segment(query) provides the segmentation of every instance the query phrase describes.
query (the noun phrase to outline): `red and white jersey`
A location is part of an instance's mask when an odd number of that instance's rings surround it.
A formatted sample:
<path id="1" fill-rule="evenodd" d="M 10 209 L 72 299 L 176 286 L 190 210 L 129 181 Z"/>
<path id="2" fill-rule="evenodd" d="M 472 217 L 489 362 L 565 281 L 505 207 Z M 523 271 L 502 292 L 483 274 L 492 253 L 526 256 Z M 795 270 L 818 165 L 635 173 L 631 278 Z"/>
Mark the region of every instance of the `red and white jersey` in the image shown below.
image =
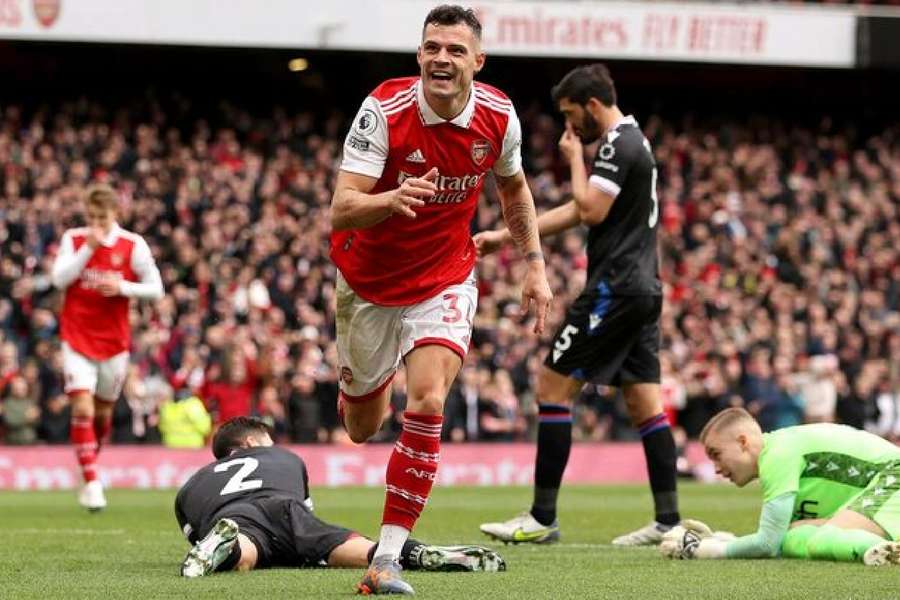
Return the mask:
<path id="1" fill-rule="evenodd" d="M 142 237 L 115 225 L 99 246 L 92 251 L 86 243 L 89 228 L 70 229 L 64 233 L 54 265 L 52 277 L 55 285 L 66 291 L 61 316 L 61 338 L 75 351 L 93 360 L 104 360 L 128 350 L 130 345 L 129 306 L 131 297 L 158 298 L 162 296 L 161 279 L 148 245 Z M 106 297 L 97 292 L 98 283 L 112 278 L 119 280 L 121 295 Z"/>
<path id="2" fill-rule="evenodd" d="M 395 214 L 373 227 L 333 232 L 331 239 L 331 257 L 354 292 L 369 302 L 386 306 L 409 306 L 431 297 L 448 287 L 463 282 L 473 270 L 476 255 L 469 228 L 485 177 L 490 169 L 500 176 L 513 176 L 521 170 L 521 127 L 511 101 L 499 90 L 479 82 L 474 83 L 464 110 L 449 122 L 438 115 L 427 103 L 418 77 L 389 80 L 381 84 L 364 100 L 345 141 L 341 170 L 377 178 L 372 194 L 381 193 L 398 187 L 405 178 L 424 176 L 433 166 L 438 169 L 437 194 L 422 207 L 415 208 L 417 219 Z"/>

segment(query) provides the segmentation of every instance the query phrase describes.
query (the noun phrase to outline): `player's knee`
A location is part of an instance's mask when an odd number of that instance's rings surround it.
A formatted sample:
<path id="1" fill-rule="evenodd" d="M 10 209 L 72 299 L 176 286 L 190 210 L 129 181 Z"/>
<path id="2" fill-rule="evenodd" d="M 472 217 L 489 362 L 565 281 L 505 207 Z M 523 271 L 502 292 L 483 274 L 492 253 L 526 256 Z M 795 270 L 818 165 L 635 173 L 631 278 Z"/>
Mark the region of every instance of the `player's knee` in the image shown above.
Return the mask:
<path id="1" fill-rule="evenodd" d="M 348 435 L 353 443 L 360 444 L 366 442 L 378 432 L 381 426 L 381 421 L 347 419 L 346 426 Z"/>
<path id="2" fill-rule="evenodd" d="M 364 443 L 373 437 L 378 430 L 378 428 L 370 427 L 363 428 L 359 427 L 354 428 L 348 427 L 348 435 L 351 441 L 356 444 L 360 444 Z"/>
<path id="3" fill-rule="evenodd" d="M 83 392 L 70 395 L 71 413 L 73 417 L 88 418 L 93 418 L 95 415 L 95 408 L 93 398 L 89 393 Z"/>
<path id="4" fill-rule="evenodd" d="M 112 417 L 113 413 L 114 404 L 110 402 L 100 402 L 95 405 L 94 410 L 95 417 L 103 419 L 108 419 Z"/>
<path id="5" fill-rule="evenodd" d="M 637 425 L 660 414 L 663 410 L 662 404 L 658 396 L 650 393 L 632 393 L 624 393 L 626 409 L 633 423 Z"/>
<path id="6" fill-rule="evenodd" d="M 573 399 L 569 393 L 569 390 L 565 389 L 542 377 L 539 377 L 536 389 L 536 402 L 539 404 L 547 404 L 562 405 L 571 407 L 573 403 Z"/>
<path id="7" fill-rule="evenodd" d="M 437 390 L 429 390 L 427 391 L 420 391 L 414 394 L 409 395 L 407 401 L 407 406 L 410 411 L 423 414 L 432 415 L 438 415 L 443 413 L 445 394 Z"/>

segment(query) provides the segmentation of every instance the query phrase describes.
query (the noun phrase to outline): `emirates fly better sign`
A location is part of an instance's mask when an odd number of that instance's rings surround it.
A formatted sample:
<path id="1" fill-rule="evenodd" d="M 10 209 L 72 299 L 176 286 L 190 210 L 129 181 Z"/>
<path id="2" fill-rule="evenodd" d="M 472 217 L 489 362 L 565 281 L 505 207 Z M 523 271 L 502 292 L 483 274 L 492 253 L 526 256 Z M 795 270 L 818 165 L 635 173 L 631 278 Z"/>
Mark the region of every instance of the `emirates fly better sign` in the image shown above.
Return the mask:
<path id="1" fill-rule="evenodd" d="M 601 59 L 624 59 L 840 67 L 853 67 L 856 59 L 856 14 L 853 9 L 804 5 L 607 2 L 531 2 L 483 0 L 466 4 L 477 10 L 483 23 L 485 49 L 492 54 L 520 56 L 564 56 Z M 258 47 L 315 48 L 413 52 L 417 44 L 425 14 L 437 3 L 426 0 L 340 0 L 323 4 L 295 0 L 59 0 L 0 0 L 0 38 L 44 40 Z"/>

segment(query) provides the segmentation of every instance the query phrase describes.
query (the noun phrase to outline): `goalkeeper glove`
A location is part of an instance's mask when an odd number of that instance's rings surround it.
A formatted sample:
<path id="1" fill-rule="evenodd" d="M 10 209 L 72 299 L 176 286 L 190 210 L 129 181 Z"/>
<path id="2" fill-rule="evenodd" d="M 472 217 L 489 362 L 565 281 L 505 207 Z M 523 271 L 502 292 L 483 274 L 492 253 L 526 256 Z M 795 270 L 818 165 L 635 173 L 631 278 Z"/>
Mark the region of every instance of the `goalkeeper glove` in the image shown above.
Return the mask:
<path id="1" fill-rule="evenodd" d="M 707 525 L 701 521 L 686 519 L 678 526 L 674 527 L 664 534 L 660 547 L 660 551 L 663 556 L 674 559 L 694 559 L 702 541 L 706 539 L 711 539 L 724 543 L 736 538 L 732 533 L 723 531 L 714 531 Z"/>

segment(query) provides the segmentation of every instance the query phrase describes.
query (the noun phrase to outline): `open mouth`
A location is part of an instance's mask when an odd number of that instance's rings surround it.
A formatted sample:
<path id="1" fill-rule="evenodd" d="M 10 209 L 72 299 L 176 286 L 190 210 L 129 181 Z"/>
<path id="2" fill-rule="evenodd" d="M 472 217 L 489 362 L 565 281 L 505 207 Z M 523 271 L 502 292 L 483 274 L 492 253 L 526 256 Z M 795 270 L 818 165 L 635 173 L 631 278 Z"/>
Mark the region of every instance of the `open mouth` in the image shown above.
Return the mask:
<path id="1" fill-rule="evenodd" d="M 431 73 L 431 79 L 438 81 L 451 81 L 453 78 L 452 74 L 446 71 L 435 71 Z"/>

